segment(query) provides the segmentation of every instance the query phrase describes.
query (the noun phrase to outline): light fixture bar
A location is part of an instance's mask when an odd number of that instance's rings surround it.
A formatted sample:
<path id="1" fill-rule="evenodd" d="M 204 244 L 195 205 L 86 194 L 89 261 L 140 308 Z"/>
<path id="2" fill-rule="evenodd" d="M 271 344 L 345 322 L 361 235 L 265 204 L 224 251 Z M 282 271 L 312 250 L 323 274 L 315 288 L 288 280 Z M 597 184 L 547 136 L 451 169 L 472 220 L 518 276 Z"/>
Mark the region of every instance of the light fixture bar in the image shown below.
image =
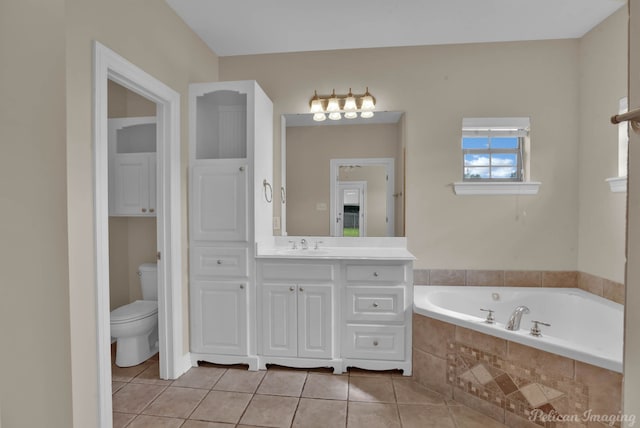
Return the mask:
<path id="1" fill-rule="evenodd" d="M 328 117 L 332 120 L 337 120 L 341 119 L 343 114 L 346 119 L 352 119 L 357 117 L 359 112 L 361 118 L 373 118 L 376 100 L 369 92 L 367 87 L 364 94 L 353 94 L 350 87 L 348 94 L 336 94 L 334 89 L 330 95 L 319 95 L 314 90 L 314 96 L 309 100 L 310 112 L 314 114 L 313 120 L 318 121 L 323 121 Z"/>

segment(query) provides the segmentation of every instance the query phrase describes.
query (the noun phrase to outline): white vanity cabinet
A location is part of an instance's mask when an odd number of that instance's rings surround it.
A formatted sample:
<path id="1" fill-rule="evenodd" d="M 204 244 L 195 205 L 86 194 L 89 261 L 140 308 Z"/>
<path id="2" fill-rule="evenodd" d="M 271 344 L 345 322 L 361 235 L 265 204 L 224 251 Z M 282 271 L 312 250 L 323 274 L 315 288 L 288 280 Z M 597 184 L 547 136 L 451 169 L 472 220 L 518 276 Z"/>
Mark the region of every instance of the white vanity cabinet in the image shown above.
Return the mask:
<path id="1" fill-rule="evenodd" d="M 255 248 L 257 240 L 272 236 L 273 205 L 265 183 L 271 183 L 273 172 L 273 118 L 272 103 L 255 81 L 240 81 L 191 84 L 189 91 L 189 194 L 190 347 L 192 364 L 202 361 L 225 364 L 248 364 L 250 369 L 256 370 L 258 365 L 256 334 Z"/>
<path id="2" fill-rule="evenodd" d="M 247 214 L 248 194 L 247 163 L 243 161 L 236 162 L 228 161 L 214 166 L 204 165 L 195 165 L 192 170 L 192 206 L 193 212 L 192 237 L 194 241 L 225 241 L 246 242 L 248 238 L 248 218 Z"/>
<path id="3" fill-rule="evenodd" d="M 336 317 L 337 309 L 336 282 L 340 264 L 333 262 L 316 262 L 310 263 L 291 260 L 258 260 L 258 277 L 259 285 L 258 296 L 260 359 L 262 369 L 268 364 L 276 364 L 300 367 L 333 366 L 336 371 L 341 371 L 341 365 L 336 363 L 336 348 L 335 343 L 339 330 Z"/>
<path id="4" fill-rule="evenodd" d="M 135 118 L 121 118 L 109 119 L 108 124 L 109 176 L 109 211 L 111 216 L 156 216 L 156 121 L 155 117 L 137 117 Z"/>
<path id="5" fill-rule="evenodd" d="M 395 368 L 403 369 L 405 374 L 411 374 L 411 347 L 413 295 L 412 263 L 393 261 L 349 261 L 344 264 L 343 300 L 344 304 L 342 331 L 342 353 L 345 367 L 352 366 L 368 369 Z"/>
<path id="6" fill-rule="evenodd" d="M 341 373 L 350 367 L 378 370 L 401 369 L 404 375 L 411 375 L 412 360 L 413 256 L 405 250 L 398 257 L 385 259 L 383 254 L 390 252 L 383 247 L 374 252 L 367 248 L 362 251 L 350 247 L 345 250 L 333 248 L 323 250 L 320 257 L 313 257 L 313 251 L 295 250 L 267 250 L 259 254 L 257 261 L 259 367 L 264 368 L 268 363 L 297 367 L 333 367 L 335 373 Z M 287 252 L 293 256 L 282 256 Z"/>
<path id="7" fill-rule="evenodd" d="M 193 302 L 192 309 L 192 348 L 204 353 L 224 355 L 247 355 L 247 281 L 232 282 L 210 281 L 195 281 L 192 290 L 197 294 L 190 296 Z"/>

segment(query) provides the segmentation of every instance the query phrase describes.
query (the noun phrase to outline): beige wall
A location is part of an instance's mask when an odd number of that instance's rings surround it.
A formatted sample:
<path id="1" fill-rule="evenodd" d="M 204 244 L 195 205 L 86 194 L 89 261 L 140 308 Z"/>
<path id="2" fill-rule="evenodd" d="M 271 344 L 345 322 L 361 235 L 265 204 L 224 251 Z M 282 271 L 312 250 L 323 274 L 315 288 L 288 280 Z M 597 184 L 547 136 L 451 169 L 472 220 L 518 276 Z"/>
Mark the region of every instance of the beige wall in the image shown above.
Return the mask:
<path id="1" fill-rule="evenodd" d="M 279 114 L 306 112 L 314 89 L 321 93 L 368 87 L 377 98 L 379 110 L 406 111 L 406 232 L 410 249 L 417 257 L 416 268 L 576 270 L 577 264 L 578 177 L 577 172 L 579 76 L 577 40 L 545 41 L 372 49 L 228 57 L 220 58 L 220 80 L 256 79 L 274 102 L 275 122 L 279 123 Z M 461 179 L 460 127 L 464 116 L 530 116 L 532 149 L 531 177 L 542 182 L 538 196 L 454 196 L 450 183 Z M 279 168 L 279 127 L 276 127 L 276 172 Z M 279 187 L 277 171 L 274 186 Z"/>
<path id="2" fill-rule="evenodd" d="M 74 427 L 96 427 L 97 409 L 97 377 L 94 268 L 92 162 L 92 40 L 97 40 L 180 93 L 181 97 L 181 111 L 183 228 L 183 264 L 184 350 L 188 350 L 187 239 L 186 215 L 187 113 L 188 84 L 192 82 L 215 81 L 218 77 L 218 59 L 205 45 L 163 1 L 147 0 L 133 2 L 121 0 L 66 0 L 66 58 L 68 87 L 66 94 L 67 124 L 68 203 L 71 331 L 71 350 L 73 361 L 73 409 Z"/>
<path id="3" fill-rule="evenodd" d="M 611 193 L 605 178 L 618 176 L 618 128 L 610 124 L 609 117 L 618 111 L 619 99 L 627 95 L 627 26 L 628 12 L 626 8 L 622 8 L 581 39 L 579 44 L 580 84 L 580 128 L 578 174 L 579 178 L 579 249 L 578 270 L 619 282 L 624 282 L 626 193 Z"/>
<path id="4" fill-rule="evenodd" d="M 630 132 L 628 169 L 629 173 L 628 191 L 627 236 L 627 258 L 626 275 L 625 336 L 623 409 L 626 414 L 632 414 L 640 418 L 640 366 L 638 362 L 640 358 L 640 335 L 638 331 L 640 324 L 640 262 L 640 206 L 640 134 L 636 132 Z M 632 0 L 628 2 L 630 15 L 629 26 L 629 54 L 628 58 L 629 82 L 628 96 L 631 109 L 640 108 L 640 0 Z M 625 427 L 633 426 L 627 423 Z"/>
<path id="5" fill-rule="evenodd" d="M 140 283 L 137 273 L 138 266 L 142 263 L 155 262 L 157 250 L 157 230 L 155 217 L 109 217 L 109 264 L 110 310 L 142 298 Z M 156 104 L 114 82 L 108 81 L 108 118 L 115 118 L 149 116 L 156 116 Z"/>
<path id="6" fill-rule="evenodd" d="M 65 112 L 65 2 L 61 0 L 39 1 L 10 0 L 0 2 L 0 121 L 0 400 L 2 427 L 72 427 L 70 325 L 69 304 L 67 234 L 65 123 L 68 116 Z"/>
<path id="7" fill-rule="evenodd" d="M 287 127 L 287 233 L 293 235 L 329 236 L 330 232 L 330 160 L 342 158 L 393 158 L 397 155 L 399 143 L 398 138 L 398 124 L 372 124 L 370 125 L 345 125 L 298 127 Z M 327 210 L 316 210 L 317 203 L 326 204 Z M 386 236 L 372 229 L 370 236 Z M 279 180 L 279 173 L 276 173 L 274 178 Z"/>

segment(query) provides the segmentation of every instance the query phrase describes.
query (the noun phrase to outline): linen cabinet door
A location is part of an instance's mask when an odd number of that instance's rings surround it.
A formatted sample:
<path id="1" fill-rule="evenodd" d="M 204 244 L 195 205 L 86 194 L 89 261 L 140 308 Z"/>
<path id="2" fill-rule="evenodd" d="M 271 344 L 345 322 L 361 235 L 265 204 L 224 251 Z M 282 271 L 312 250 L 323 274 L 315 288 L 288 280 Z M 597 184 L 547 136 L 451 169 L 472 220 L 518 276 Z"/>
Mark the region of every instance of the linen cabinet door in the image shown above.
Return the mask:
<path id="1" fill-rule="evenodd" d="M 331 358 L 332 354 L 333 328 L 332 300 L 333 290 L 333 285 L 318 285 L 300 284 L 298 287 L 298 356 L 306 358 Z"/>
<path id="2" fill-rule="evenodd" d="M 246 242 L 248 235 L 247 200 L 248 189 L 247 168 L 246 164 L 231 162 L 220 162 L 213 165 L 198 165 L 193 167 L 192 174 L 192 183 L 193 195 L 191 208 L 193 212 L 192 238 L 196 240 L 215 241 L 231 241 Z"/>
<path id="3" fill-rule="evenodd" d="M 269 356 L 286 356 L 295 357 L 297 354 L 297 308 L 296 286 L 292 284 L 266 284 L 262 286 L 263 317 L 262 328 L 262 354 Z"/>
<path id="4" fill-rule="evenodd" d="M 229 355 L 247 355 L 247 284 L 243 282 L 231 282 L 195 281 L 193 286 L 194 294 L 191 298 L 192 322 L 192 351 L 196 352 Z"/>
<path id="5" fill-rule="evenodd" d="M 136 154 L 116 155 L 114 161 L 114 168 L 115 172 L 114 183 L 114 213 L 117 215 L 140 216 L 149 214 L 150 176 L 149 155 L 141 153 Z M 155 193 L 154 196 L 154 206 L 155 204 Z"/>

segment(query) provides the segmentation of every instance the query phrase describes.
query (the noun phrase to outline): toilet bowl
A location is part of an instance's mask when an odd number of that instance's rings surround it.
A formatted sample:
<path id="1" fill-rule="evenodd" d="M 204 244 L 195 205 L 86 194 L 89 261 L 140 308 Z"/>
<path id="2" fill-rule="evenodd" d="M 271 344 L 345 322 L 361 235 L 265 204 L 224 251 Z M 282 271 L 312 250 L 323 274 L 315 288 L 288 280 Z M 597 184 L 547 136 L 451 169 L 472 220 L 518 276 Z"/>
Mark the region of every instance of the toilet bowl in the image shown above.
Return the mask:
<path id="1" fill-rule="evenodd" d="M 138 274 L 141 281 L 143 300 L 139 300 L 117 308 L 111 312 L 111 336 L 117 340 L 116 350 L 116 359 L 115 364 L 120 367 L 128 367 L 140 364 L 158 352 L 158 316 L 157 293 L 157 265 L 149 263 L 139 266 Z"/>

